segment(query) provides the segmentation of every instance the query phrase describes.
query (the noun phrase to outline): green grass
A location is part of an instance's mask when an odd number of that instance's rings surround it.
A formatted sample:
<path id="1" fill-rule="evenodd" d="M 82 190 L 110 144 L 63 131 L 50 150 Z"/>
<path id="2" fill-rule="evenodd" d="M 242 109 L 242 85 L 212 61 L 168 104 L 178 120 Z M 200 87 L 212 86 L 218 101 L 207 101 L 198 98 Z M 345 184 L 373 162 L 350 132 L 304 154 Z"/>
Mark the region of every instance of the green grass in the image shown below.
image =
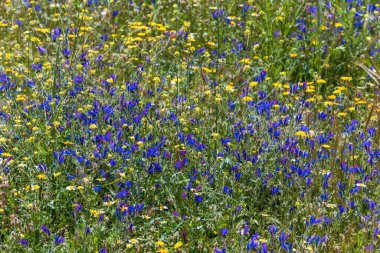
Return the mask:
<path id="1" fill-rule="evenodd" d="M 372 1 L 218 1 L 163 1 L 7 1 L 0 2 L 0 181 L 0 252 L 302 252 L 376 252 L 379 247 L 378 225 L 380 136 L 379 77 L 379 5 Z"/>

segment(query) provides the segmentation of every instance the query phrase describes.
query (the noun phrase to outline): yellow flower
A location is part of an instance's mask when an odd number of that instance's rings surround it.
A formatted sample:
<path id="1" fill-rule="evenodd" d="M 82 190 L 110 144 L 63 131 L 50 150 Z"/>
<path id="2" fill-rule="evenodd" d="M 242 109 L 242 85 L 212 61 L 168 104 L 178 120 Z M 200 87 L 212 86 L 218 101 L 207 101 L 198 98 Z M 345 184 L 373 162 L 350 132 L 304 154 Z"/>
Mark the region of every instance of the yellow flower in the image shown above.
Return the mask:
<path id="1" fill-rule="evenodd" d="M 250 64 L 251 63 L 250 59 L 246 58 L 244 59 L 243 59 L 239 62 L 246 64 Z"/>
<path id="2" fill-rule="evenodd" d="M 352 156 L 354 157 L 350 157 L 351 160 L 356 159 L 359 157 L 356 155 Z"/>
<path id="3" fill-rule="evenodd" d="M 32 185 L 31 184 L 30 189 L 34 191 L 40 189 L 40 186 L 38 185 Z"/>
<path id="4" fill-rule="evenodd" d="M 329 149 L 330 147 L 330 146 L 326 144 L 322 144 L 324 145 L 320 145 L 324 148 Z"/>
<path id="5" fill-rule="evenodd" d="M 10 157 L 13 155 L 11 154 L 6 152 L 1 155 L 4 157 Z"/>
<path id="6" fill-rule="evenodd" d="M 98 213 L 96 210 L 90 209 L 90 212 L 92 216 L 97 217 Z"/>
<path id="7" fill-rule="evenodd" d="M 305 138 L 307 135 L 307 133 L 303 131 L 299 131 L 295 133 L 295 135 L 301 137 L 301 138 Z"/>
<path id="8" fill-rule="evenodd" d="M 234 91 L 234 87 L 232 83 L 230 83 L 226 86 L 226 90 L 229 92 L 233 92 Z"/>
<path id="9" fill-rule="evenodd" d="M 116 201 L 106 201 L 108 202 L 104 202 L 104 205 L 108 206 L 112 206 L 115 202 Z"/>
<path id="10" fill-rule="evenodd" d="M 253 101 L 252 97 L 248 96 L 246 96 L 241 99 L 246 102 Z"/>
<path id="11" fill-rule="evenodd" d="M 155 244 L 160 247 L 166 246 L 164 245 L 166 244 L 162 241 L 157 241 Z"/>
<path id="12" fill-rule="evenodd" d="M 175 249 L 179 248 L 184 244 L 180 241 L 176 243 L 173 247 Z"/>
<path id="13" fill-rule="evenodd" d="M 35 29 L 37 32 L 46 33 L 50 32 L 50 29 L 48 28 L 37 28 Z"/>
<path id="14" fill-rule="evenodd" d="M 360 100 L 356 102 L 355 105 L 366 104 L 366 101 L 362 100 Z"/>
<path id="15" fill-rule="evenodd" d="M 220 134 L 219 136 L 219 133 L 212 133 L 211 136 L 215 139 L 219 138 Z"/>
<path id="16" fill-rule="evenodd" d="M 213 42 L 207 42 L 208 45 L 212 47 L 216 46 L 217 45 Z"/>
<path id="17" fill-rule="evenodd" d="M 340 79 L 343 81 L 348 81 L 349 82 L 353 80 L 353 78 L 349 76 L 342 76 Z"/>
<path id="18" fill-rule="evenodd" d="M 322 79 L 319 79 L 315 81 L 317 82 L 315 83 L 320 84 L 326 84 L 326 81 Z"/>
<path id="19" fill-rule="evenodd" d="M 17 101 L 20 102 L 18 101 L 22 102 L 26 101 L 27 97 L 26 99 L 26 95 L 22 94 L 20 94 L 16 96 L 16 101 Z"/>
<path id="20" fill-rule="evenodd" d="M 294 59 L 295 57 L 296 59 L 298 55 L 296 53 L 292 53 L 291 52 L 290 57 Z"/>
<path id="21" fill-rule="evenodd" d="M 97 125 L 95 124 L 90 124 L 89 128 L 92 130 L 93 130 L 97 129 Z"/>
<path id="22" fill-rule="evenodd" d="M 52 174 L 54 175 L 52 176 L 57 177 L 61 175 L 61 172 L 57 172 Z"/>
<path id="23" fill-rule="evenodd" d="M 348 89 L 347 88 L 343 86 L 339 86 L 337 87 L 340 91 L 344 91 Z"/>
<path id="24" fill-rule="evenodd" d="M 336 89 L 338 90 L 334 90 L 333 93 L 334 94 L 339 94 L 343 91 L 340 89 Z"/>
<path id="25" fill-rule="evenodd" d="M 74 186 L 69 186 L 65 188 L 68 189 L 66 190 L 72 191 L 76 189 L 76 187 Z"/>
<path id="26" fill-rule="evenodd" d="M 83 180 L 84 184 L 88 184 L 90 181 L 91 180 L 87 177 L 84 177 Z"/>
<path id="27" fill-rule="evenodd" d="M 252 82 L 250 82 L 249 85 L 251 87 L 256 87 L 258 84 L 258 82 L 254 81 Z"/>
<path id="28" fill-rule="evenodd" d="M 45 180 L 47 179 L 47 176 L 46 175 L 41 173 L 42 174 L 39 174 L 37 175 L 38 179 Z"/>
<path id="29" fill-rule="evenodd" d="M 138 240 L 134 238 L 133 237 L 130 241 L 131 244 L 134 244 L 138 242 Z"/>
<path id="30" fill-rule="evenodd" d="M 99 217 L 100 215 L 104 213 L 102 210 L 97 211 L 99 210 L 90 209 L 90 211 L 91 215 L 95 217 Z"/>
<path id="31" fill-rule="evenodd" d="M 202 71 L 203 70 L 207 73 L 212 73 L 212 69 L 210 69 L 206 67 L 202 67 Z"/>
<path id="32" fill-rule="evenodd" d="M 334 26 L 337 28 L 343 27 L 343 24 L 339 23 L 335 23 Z"/>

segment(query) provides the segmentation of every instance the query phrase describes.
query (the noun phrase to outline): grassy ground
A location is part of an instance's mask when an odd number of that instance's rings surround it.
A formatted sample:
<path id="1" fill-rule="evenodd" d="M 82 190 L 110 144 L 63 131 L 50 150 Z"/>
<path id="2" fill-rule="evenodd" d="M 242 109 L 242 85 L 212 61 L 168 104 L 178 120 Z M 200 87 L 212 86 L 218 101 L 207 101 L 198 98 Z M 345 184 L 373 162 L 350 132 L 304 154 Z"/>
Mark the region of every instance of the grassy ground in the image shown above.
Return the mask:
<path id="1" fill-rule="evenodd" d="M 240 0 L 183 0 L 121 1 L 114 0 L 56 1 L 2 0 L 0 7 L 0 252 L 353 252 L 376 252 L 380 249 L 379 218 L 380 111 L 379 20 L 380 5 L 374 1 L 360 0 L 340 1 Z"/>

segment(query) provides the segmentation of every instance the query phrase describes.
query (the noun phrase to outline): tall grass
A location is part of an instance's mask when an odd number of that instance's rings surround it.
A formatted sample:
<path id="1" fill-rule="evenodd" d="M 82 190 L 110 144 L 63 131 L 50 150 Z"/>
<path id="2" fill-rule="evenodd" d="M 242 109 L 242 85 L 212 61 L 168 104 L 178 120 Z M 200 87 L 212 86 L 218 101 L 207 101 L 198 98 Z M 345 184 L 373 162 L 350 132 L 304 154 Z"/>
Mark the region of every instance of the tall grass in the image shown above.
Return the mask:
<path id="1" fill-rule="evenodd" d="M 82 1 L 7 1 L 0 2 L 0 165 L 0 251 L 9 252 L 326 252 L 376 252 L 379 247 L 379 118 L 379 5 L 372 1 L 210 1 L 206 0 L 178 1 L 165 0 L 145 1 L 90 0 Z"/>

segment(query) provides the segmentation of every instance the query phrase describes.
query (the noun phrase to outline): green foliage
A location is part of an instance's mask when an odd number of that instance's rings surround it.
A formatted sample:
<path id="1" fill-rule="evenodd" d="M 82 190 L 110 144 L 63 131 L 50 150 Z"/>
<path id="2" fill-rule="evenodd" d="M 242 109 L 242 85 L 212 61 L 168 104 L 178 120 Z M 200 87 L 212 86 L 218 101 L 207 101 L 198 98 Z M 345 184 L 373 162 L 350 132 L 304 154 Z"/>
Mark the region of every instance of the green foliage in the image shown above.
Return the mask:
<path id="1" fill-rule="evenodd" d="M 375 252 L 379 246 L 378 212 L 379 208 L 380 109 L 379 105 L 379 5 L 371 1 L 217 1 L 202 0 L 180 1 L 165 0 L 145 1 L 90 0 L 82 1 L 28 1 L 5 0 L 0 3 L 0 219 L 0 252 L 312 252 Z"/>

